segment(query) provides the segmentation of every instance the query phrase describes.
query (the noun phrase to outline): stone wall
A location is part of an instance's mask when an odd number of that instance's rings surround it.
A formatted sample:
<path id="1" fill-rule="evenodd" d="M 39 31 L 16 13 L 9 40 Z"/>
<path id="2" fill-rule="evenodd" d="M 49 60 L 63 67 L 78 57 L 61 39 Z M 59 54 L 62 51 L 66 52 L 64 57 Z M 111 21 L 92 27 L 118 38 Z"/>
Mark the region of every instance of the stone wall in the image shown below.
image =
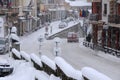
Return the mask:
<path id="1" fill-rule="evenodd" d="M 79 34 L 79 37 L 83 37 L 83 32 L 81 28 L 80 23 L 77 24 L 72 27 L 66 29 L 51 36 L 47 37 L 47 39 L 54 39 L 55 37 L 66 38 L 67 38 L 68 32 L 75 32 Z"/>

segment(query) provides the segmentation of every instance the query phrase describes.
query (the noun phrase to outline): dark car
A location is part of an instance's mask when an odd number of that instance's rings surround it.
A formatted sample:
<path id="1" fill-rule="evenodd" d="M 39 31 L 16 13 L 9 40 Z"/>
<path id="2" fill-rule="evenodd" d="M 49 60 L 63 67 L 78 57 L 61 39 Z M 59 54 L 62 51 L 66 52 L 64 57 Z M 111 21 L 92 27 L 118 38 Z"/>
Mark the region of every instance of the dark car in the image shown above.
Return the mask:
<path id="1" fill-rule="evenodd" d="M 79 38 L 77 33 L 73 32 L 69 32 L 67 37 L 67 41 L 70 42 L 79 42 Z"/>

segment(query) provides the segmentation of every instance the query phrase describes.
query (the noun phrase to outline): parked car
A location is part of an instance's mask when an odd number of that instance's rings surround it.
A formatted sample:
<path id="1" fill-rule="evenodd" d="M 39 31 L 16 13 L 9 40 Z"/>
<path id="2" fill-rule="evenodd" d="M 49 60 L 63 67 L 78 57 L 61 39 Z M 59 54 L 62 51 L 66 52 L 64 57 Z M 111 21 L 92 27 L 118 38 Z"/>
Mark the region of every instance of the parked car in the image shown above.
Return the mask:
<path id="1" fill-rule="evenodd" d="M 61 22 L 59 25 L 60 30 L 62 28 L 64 28 L 68 26 L 66 22 Z"/>
<path id="2" fill-rule="evenodd" d="M 79 38 L 77 33 L 73 32 L 69 32 L 67 38 L 67 42 L 79 42 Z"/>
<path id="3" fill-rule="evenodd" d="M 13 72 L 13 68 L 8 62 L 6 59 L 1 59 L 0 57 L 0 77 L 3 77 L 8 75 L 12 73 Z"/>
<path id="4" fill-rule="evenodd" d="M 0 54 L 4 54 L 4 53 L 8 52 L 9 48 L 8 40 L 4 38 L 0 38 Z"/>

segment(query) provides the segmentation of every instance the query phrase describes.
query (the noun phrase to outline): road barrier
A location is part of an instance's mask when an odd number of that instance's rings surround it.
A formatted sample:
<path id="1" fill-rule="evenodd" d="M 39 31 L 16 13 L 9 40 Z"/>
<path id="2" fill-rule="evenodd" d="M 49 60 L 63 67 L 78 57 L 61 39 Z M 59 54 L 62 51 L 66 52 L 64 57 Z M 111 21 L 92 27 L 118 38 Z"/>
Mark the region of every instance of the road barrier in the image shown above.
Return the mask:
<path id="1" fill-rule="evenodd" d="M 43 55 L 42 54 L 41 59 L 43 67 L 43 70 L 49 75 L 53 74 L 56 75 L 56 69 L 55 62 L 48 58 L 47 56 Z"/>
<path id="2" fill-rule="evenodd" d="M 16 59 L 20 60 L 21 58 L 20 52 L 14 48 L 12 50 L 12 56 L 15 60 Z"/>
<path id="3" fill-rule="evenodd" d="M 32 62 L 34 67 L 38 70 L 43 70 L 43 66 L 40 58 L 34 54 L 30 54 L 31 59 L 31 63 Z"/>
<path id="4" fill-rule="evenodd" d="M 86 47 L 89 47 L 94 50 L 98 50 L 102 51 L 106 53 L 108 53 L 119 58 L 120 56 L 120 50 L 118 50 L 105 46 L 103 47 L 99 45 L 95 45 L 92 43 L 85 41 L 83 41 L 83 45 Z"/>
<path id="5" fill-rule="evenodd" d="M 14 55 L 15 56 L 12 56 L 14 59 L 25 60 L 25 61 L 33 63 L 33 67 L 38 70 L 41 71 L 43 71 L 49 75 L 49 76 L 53 74 L 54 75 L 57 77 L 60 77 L 61 79 L 62 80 L 113 80 L 111 79 L 105 75 L 93 69 L 94 68 L 86 67 L 82 68 L 82 70 L 80 71 L 75 69 L 68 63 L 62 58 L 60 57 L 56 57 L 54 61 L 53 61 L 46 56 L 44 55 L 41 56 L 41 59 L 37 56 L 35 54 L 31 54 L 29 55 L 23 51 L 20 52 L 15 49 L 12 49 L 12 51 Z M 37 76 L 35 79 L 36 80 L 38 80 Z"/>

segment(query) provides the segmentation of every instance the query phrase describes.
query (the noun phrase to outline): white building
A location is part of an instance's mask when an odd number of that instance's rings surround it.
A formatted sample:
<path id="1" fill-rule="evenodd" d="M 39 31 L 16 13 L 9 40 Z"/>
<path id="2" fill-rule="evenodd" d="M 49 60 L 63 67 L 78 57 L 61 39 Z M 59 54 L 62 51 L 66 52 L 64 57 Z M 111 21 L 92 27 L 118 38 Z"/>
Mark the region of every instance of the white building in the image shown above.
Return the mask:
<path id="1" fill-rule="evenodd" d="M 59 20 L 63 18 L 65 18 L 66 14 L 66 11 L 64 5 L 64 0 L 42 0 L 41 12 L 44 12 L 42 11 L 49 13 L 50 17 L 51 22 L 52 21 Z"/>

